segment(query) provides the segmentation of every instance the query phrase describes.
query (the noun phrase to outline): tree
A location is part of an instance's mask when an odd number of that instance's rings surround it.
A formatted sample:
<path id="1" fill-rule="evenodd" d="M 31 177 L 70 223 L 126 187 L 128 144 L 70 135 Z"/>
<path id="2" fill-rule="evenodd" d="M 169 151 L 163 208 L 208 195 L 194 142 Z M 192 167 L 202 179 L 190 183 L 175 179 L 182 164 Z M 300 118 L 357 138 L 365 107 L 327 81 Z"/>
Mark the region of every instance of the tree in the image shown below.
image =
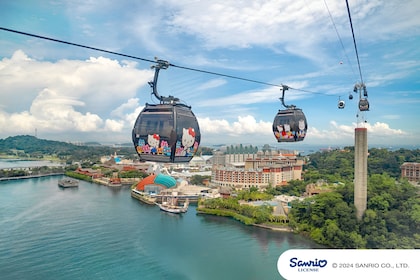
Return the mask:
<path id="1" fill-rule="evenodd" d="M 211 178 L 211 176 L 195 175 L 191 176 L 191 177 L 189 182 L 194 185 L 203 185 L 203 181 L 207 179 L 210 180 Z"/>

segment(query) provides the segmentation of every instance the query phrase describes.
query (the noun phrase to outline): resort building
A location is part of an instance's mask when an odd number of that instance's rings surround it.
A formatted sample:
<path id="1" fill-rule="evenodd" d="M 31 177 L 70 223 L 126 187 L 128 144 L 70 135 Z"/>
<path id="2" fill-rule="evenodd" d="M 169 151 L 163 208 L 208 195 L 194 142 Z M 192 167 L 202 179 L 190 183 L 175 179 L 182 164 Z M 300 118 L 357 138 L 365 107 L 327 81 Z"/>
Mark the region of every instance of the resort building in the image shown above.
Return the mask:
<path id="1" fill-rule="evenodd" d="M 414 162 L 406 162 L 402 164 L 401 169 L 401 177 L 406 179 L 411 182 L 420 182 L 420 163 Z"/>
<path id="2" fill-rule="evenodd" d="M 293 154 L 278 154 L 266 151 L 266 153 L 259 153 L 250 155 L 248 158 L 243 158 L 245 162 L 235 161 L 242 159 L 239 156 L 232 160 L 225 166 L 213 164 L 211 185 L 218 187 L 231 187 L 237 189 L 256 187 L 260 189 L 264 189 L 270 186 L 273 187 L 285 185 L 289 180 L 301 180 L 302 176 L 303 160 L 299 159 Z"/>
<path id="3" fill-rule="evenodd" d="M 75 172 L 77 173 L 91 177 L 93 179 L 95 179 L 103 177 L 103 174 L 102 174 L 100 169 L 84 168 L 77 168 Z"/>

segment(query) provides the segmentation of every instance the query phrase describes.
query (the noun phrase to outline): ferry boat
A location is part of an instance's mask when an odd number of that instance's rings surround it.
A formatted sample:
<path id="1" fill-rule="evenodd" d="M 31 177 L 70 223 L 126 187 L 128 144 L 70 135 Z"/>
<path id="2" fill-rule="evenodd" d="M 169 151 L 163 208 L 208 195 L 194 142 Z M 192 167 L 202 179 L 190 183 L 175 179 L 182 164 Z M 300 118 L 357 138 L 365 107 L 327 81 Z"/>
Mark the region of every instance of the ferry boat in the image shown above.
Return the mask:
<path id="1" fill-rule="evenodd" d="M 162 202 L 160 203 L 155 203 L 159 206 L 160 210 L 164 211 L 169 213 L 178 214 L 186 213 L 188 209 L 189 203 L 189 199 L 187 198 L 183 204 L 184 205 L 179 205 L 178 202 L 178 198 L 176 192 L 174 194 L 170 195 L 166 195 L 162 197 Z"/>
<path id="2" fill-rule="evenodd" d="M 70 178 L 66 178 L 58 181 L 58 186 L 64 188 L 69 188 L 78 187 L 79 183 L 79 181 L 75 179 Z"/>
<path id="3" fill-rule="evenodd" d="M 137 199 L 144 203 L 151 205 L 155 205 L 156 203 L 156 199 L 157 199 L 156 195 L 151 194 L 140 191 L 139 191 L 134 188 L 134 189 L 131 190 L 131 195 L 132 197 Z"/>

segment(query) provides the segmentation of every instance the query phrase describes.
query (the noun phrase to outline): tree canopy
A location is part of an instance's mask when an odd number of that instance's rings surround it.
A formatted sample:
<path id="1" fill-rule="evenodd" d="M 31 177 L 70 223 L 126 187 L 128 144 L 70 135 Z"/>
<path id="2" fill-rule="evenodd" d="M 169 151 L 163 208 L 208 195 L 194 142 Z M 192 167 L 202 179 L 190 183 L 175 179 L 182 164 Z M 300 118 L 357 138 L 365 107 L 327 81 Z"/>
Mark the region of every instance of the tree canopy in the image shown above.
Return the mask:
<path id="1" fill-rule="evenodd" d="M 308 198 L 301 202 L 294 202 L 289 215 L 290 225 L 295 231 L 308 235 L 318 243 L 335 248 L 380 248 L 384 249 L 401 248 L 420 248 L 420 200 L 418 190 L 419 189 L 405 181 L 398 182 L 387 173 L 370 175 L 368 182 L 368 203 L 367 208 L 361 221 L 356 220 L 355 209 L 353 202 L 353 185 L 339 186 L 336 191 L 321 194 Z"/>

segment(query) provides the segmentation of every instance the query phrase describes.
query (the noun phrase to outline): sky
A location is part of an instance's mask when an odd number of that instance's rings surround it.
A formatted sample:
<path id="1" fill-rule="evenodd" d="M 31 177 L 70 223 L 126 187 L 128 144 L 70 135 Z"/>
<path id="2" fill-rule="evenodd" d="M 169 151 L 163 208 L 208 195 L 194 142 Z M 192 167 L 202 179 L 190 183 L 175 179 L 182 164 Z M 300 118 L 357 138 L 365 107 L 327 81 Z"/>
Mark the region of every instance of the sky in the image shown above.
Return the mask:
<path id="1" fill-rule="evenodd" d="M 354 128 L 367 127 L 369 145 L 397 146 L 408 145 L 418 147 L 420 140 L 420 2 L 416 0 L 348 0 L 354 39 L 345 0 L 145 0 L 141 1 L 131 0 L 74 0 L 0 1 L 0 27 L 28 33 L 141 58 L 137 59 L 64 44 L 0 30 L 0 139 L 18 135 L 34 135 L 43 139 L 71 142 L 129 143 L 134 122 L 146 103 L 155 103 L 148 82 L 153 79 L 155 58 L 166 60 L 176 66 L 160 71 L 157 89 L 162 96 L 173 95 L 191 106 L 200 126 L 201 145 L 234 144 L 268 145 L 298 149 L 304 145 L 337 146 L 354 145 Z M 272 131 L 273 120 L 281 105 L 281 84 L 290 87 L 285 96 L 285 103 L 295 105 L 303 110 L 308 122 L 308 132 L 304 141 L 296 143 L 277 143 Z M 366 85 L 370 107 L 368 112 L 358 112 L 358 95 L 353 93 L 354 85 L 362 82 Z M 337 109 L 338 100 L 345 101 L 345 109 Z M 181 67 L 223 74 L 215 75 L 186 69 Z M 230 78 L 225 75 L 256 81 L 260 83 Z"/>

